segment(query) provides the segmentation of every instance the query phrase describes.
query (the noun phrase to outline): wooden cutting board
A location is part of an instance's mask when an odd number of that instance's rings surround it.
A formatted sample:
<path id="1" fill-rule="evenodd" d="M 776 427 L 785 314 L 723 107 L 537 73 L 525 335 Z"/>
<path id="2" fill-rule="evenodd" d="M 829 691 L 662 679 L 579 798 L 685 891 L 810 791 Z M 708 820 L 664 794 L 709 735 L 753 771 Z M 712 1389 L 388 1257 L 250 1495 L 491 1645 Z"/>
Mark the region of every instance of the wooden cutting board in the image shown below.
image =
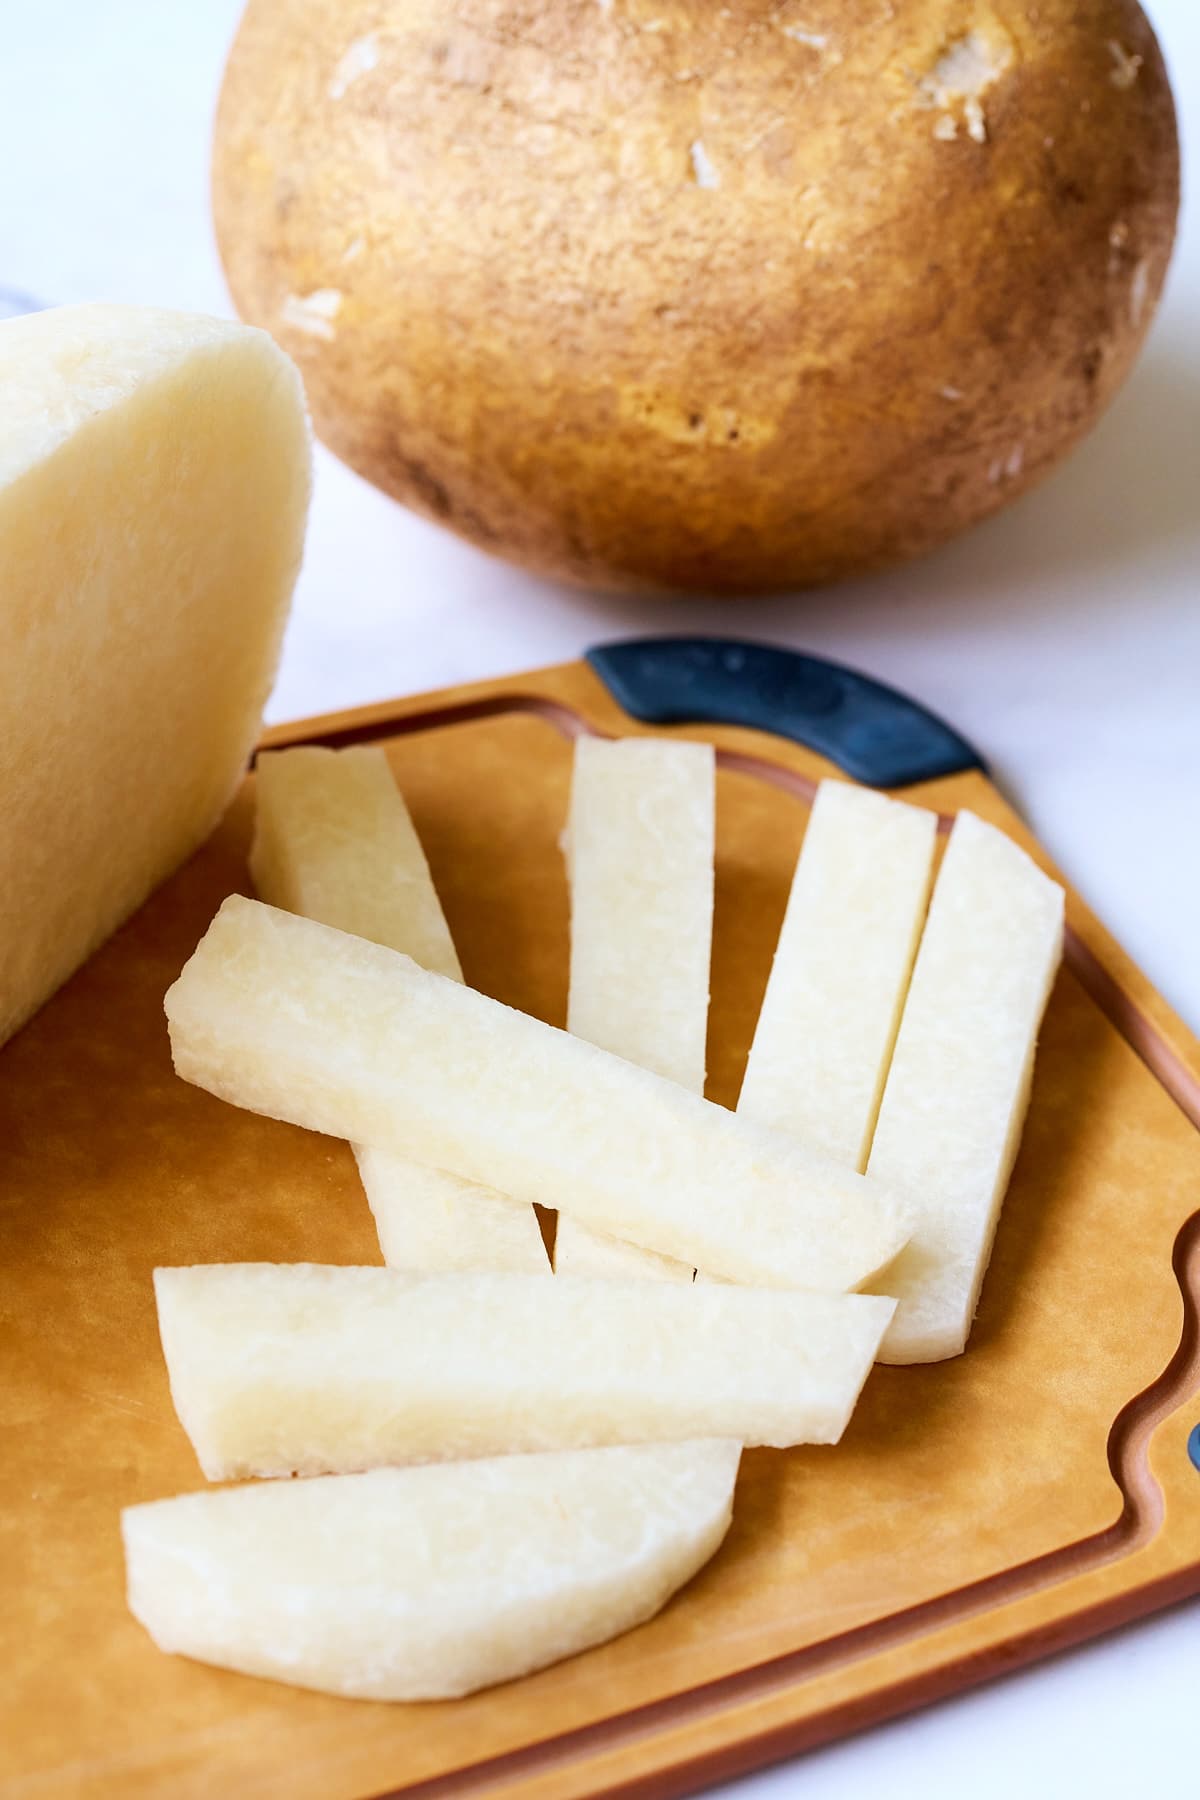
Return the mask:
<path id="1" fill-rule="evenodd" d="M 218 1259 L 378 1261 L 371 1221 L 345 1145 L 229 1108 L 173 1077 L 161 999 L 227 892 L 246 891 L 252 776 L 217 834 L 0 1054 L 0 1319 L 3 1336 L 0 1586 L 6 1679 L 0 1706 L 0 1777 L 5 1795 L 306 1796 L 676 1794 L 830 1738 L 1025 1662 L 1200 1589 L 1200 1047 L 1073 894 L 1068 953 L 1045 1023 L 1027 1129 L 968 1354 L 933 1368 L 877 1368 L 842 1445 L 745 1456 L 732 1531 L 717 1558 L 652 1622 L 618 1641 L 529 1678 L 460 1702 L 401 1706 L 336 1701 L 162 1656 L 124 1609 L 120 1507 L 203 1485 L 170 1404 L 150 1289 L 154 1265 Z M 383 741 L 411 806 L 471 983 L 561 1025 L 567 982 L 567 893 L 559 849 L 574 734 L 663 730 L 713 740 L 720 752 L 710 1097 L 734 1102 L 815 781 L 832 772 L 895 786 L 946 816 L 967 805 L 1049 862 L 960 739 L 906 701 L 827 664 L 720 640 L 661 640 L 593 652 L 594 660 L 277 729 L 268 743 Z"/>

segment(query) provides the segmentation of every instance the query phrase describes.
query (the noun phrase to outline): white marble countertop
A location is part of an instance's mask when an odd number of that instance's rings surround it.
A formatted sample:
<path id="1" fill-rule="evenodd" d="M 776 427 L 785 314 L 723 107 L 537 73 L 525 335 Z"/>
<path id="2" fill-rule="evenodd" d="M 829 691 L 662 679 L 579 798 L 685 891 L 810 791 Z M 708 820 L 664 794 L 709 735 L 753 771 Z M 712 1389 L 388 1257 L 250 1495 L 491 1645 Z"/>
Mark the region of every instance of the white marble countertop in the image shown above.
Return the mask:
<path id="1" fill-rule="evenodd" d="M 775 640 L 851 663 L 930 703 L 977 745 L 1060 864 L 1192 1027 L 1200 1030 L 1200 379 L 1200 219 L 1187 213 L 1166 301 L 1141 366 L 1097 432 L 1061 472 L 1009 512 L 925 562 L 892 574 L 790 600 L 717 604 L 602 599 L 565 592 L 494 563 L 390 503 L 322 453 L 308 552 L 271 717 L 296 716 L 572 657 L 595 640 L 643 631 L 710 630 Z M 6 11 L 0 75 L 0 307 L 24 293 L 45 304 L 103 297 L 228 312 L 207 218 L 207 149 L 211 111 L 240 0 L 167 7 L 149 0 L 42 0 Z M 1200 1605 L 1191 1605 L 1029 1671 L 728 1788 L 755 1800 L 800 1790 L 811 1800 L 887 1791 L 893 1800 L 1087 1795 L 1093 1800 L 1139 1791 L 1166 1800 L 1200 1791 L 1193 1718 L 1200 1647 Z M 1188 152 L 1200 130 L 1200 7 L 1195 0 L 1154 0 L 1150 7 L 1173 69 Z"/>

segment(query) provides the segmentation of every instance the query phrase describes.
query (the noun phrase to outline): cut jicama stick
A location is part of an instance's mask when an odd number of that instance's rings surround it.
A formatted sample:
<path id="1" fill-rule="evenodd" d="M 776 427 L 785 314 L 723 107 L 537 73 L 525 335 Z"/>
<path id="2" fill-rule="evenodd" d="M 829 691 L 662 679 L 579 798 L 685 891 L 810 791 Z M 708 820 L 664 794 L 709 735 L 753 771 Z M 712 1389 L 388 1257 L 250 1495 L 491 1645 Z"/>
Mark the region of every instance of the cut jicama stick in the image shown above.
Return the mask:
<path id="1" fill-rule="evenodd" d="M 128 1508 L 122 1516 L 130 1607 L 161 1649 L 250 1674 L 349 1697 L 414 1701 L 455 1697 L 515 1677 L 600 1643 L 650 1618 L 716 1551 L 729 1524 L 741 1445 L 713 1441 L 545 1454 L 255 1486 L 189 1495 Z"/>
<path id="2" fill-rule="evenodd" d="M 390 1267 L 414 1273 L 484 1270 L 549 1274 L 550 1266 L 537 1217 L 531 1206 L 488 1187 L 360 1143 L 353 1150 L 373 1216 L 384 1261 Z"/>
<path id="3" fill-rule="evenodd" d="M 259 895 L 271 904 L 410 955 L 423 967 L 460 981 L 462 970 L 420 841 L 381 746 L 361 746 L 339 751 L 303 746 L 259 755 L 256 764 L 257 815 L 251 869 Z M 443 1171 L 424 1168 L 400 1154 L 353 1147 L 386 1262 L 407 1269 L 483 1268 L 545 1270 L 549 1267 L 536 1215 L 529 1206 Z"/>
<path id="4" fill-rule="evenodd" d="M 698 1093 L 703 1091 L 713 909 L 715 814 L 715 758 L 712 746 L 693 742 L 646 739 L 610 741 L 583 736 L 576 740 L 569 818 L 565 843 L 571 887 L 571 945 L 568 1020 L 572 1033 Z"/>
<path id="5" fill-rule="evenodd" d="M 271 904 L 405 953 L 430 971 L 461 981 L 462 970 L 420 841 L 381 746 L 364 745 L 337 751 L 311 745 L 260 754 L 256 761 L 256 824 L 250 864 L 256 890 Z"/>
<path id="6" fill-rule="evenodd" d="M 874 1182 L 560 1030 L 434 974 L 395 952 L 235 895 L 228 898 L 165 1001 L 176 1067 L 182 1077 L 249 1109 L 401 1154 L 576 1216 L 585 1224 L 734 1280 L 835 1290 L 857 1287 L 888 1264 L 908 1237 L 908 1205 Z"/>
<path id="7" fill-rule="evenodd" d="M 786 1131 L 849 1166 L 864 1168 L 928 898 L 937 825 L 936 815 L 843 782 L 825 781 L 817 789 L 738 1103 L 739 1113 Z"/>
<path id="8" fill-rule="evenodd" d="M 556 1275 L 625 1280 L 659 1280 L 688 1285 L 694 1280 L 694 1270 L 691 1264 L 635 1245 L 584 1225 L 560 1211 L 555 1226 L 553 1267 Z"/>
<path id="9" fill-rule="evenodd" d="M 571 892 L 571 949 L 568 1025 L 569 1031 L 700 1094 L 704 1086 L 713 906 L 715 818 L 715 756 L 711 745 L 654 739 L 608 741 L 584 736 L 576 740 L 566 850 Z M 562 1214 L 555 1242 L 555 1271 L 561 1273 L 692 1280 L 691 1266 L 606 1237 Z"/>
<path id="10" fill-rule="evenodd" d="M 713 1285 L 700 1289 L 672 1284 L 488 1274 L 409 1276 L 390 1269 L 235 1263 L 159 1270 L 155 1274 L 160 1329 L 176 1409 L 208 1478 L 349 1472 L 385 1464 L 714 1436 L 773 1446 L 838 1441 L 894 1309 L 889 1299 Z"/>
<path id="11" fill-rule="evenodd" d="M 911 1243 L 878 1284 L 899 1299 L 897 1314 L 883 1342 L 882 1361 L 902 1363 L 939 1360 L 963 1350 L 975 1312 L 1001 1205 L 1017 1150 L 1030 1088 L 1038 1029 L 1061 956 L 1064 894 L 1007 836 L 964 811 L 954 826 L 933 895 L 878 1119 L 869 1164 L 871 1172 L 909 1193 L 918 1204 L 918 1223 Z"/>

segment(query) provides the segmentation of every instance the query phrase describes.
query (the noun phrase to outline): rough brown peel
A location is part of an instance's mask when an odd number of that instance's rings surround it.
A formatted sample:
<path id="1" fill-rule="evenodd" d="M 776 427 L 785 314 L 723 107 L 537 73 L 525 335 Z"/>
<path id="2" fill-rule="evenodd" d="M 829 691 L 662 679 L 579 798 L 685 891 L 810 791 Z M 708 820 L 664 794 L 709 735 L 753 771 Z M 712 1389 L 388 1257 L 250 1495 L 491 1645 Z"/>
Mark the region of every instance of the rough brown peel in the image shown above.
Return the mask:
<path id="1" fill-rule="evenodd" d="M 478 544 L 531 567 L 590 585 L 740 592 L 819 582 L 921 553 L 1024 492 L 1087 432 L 1126 375 L 1153 314 L 1171 251 L 1178 200 L 1178 149 L 1171 91 L 1153 32 L 1134 0 L 730 0 L 250 0 L 228 67 L 217 123 L 213 196 L 220 248 L 240 311 L 273 332 L 303 367 L 319 435 L 364 476 Z"/>

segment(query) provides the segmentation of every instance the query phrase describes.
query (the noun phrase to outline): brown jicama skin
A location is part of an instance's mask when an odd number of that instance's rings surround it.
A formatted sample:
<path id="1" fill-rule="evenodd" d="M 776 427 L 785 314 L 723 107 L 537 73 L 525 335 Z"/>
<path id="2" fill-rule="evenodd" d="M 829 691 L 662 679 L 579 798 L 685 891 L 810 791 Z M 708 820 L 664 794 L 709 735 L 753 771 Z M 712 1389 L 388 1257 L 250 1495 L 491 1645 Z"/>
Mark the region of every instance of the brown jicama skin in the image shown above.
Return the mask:
<path id="1" fill-rule="evenodd" d="M 1092 425 L 1129 370 L 1153 314 L 1171 250 L 1178 199 L 1178 150 L 1171 92 L 1152 30 L 1134 0 L 803 0 L 654 0 L 251 0 L 229 62 L 216 130 L 213 202 L 220 248 L 239 310 L 275 333 L 302 365 L 319 435 L 356 469 L 407 504 L 507 558 L 582 584 L 728 592 L 798 587 L 914 555 L 995 511 L 1047 473 Z"/>

